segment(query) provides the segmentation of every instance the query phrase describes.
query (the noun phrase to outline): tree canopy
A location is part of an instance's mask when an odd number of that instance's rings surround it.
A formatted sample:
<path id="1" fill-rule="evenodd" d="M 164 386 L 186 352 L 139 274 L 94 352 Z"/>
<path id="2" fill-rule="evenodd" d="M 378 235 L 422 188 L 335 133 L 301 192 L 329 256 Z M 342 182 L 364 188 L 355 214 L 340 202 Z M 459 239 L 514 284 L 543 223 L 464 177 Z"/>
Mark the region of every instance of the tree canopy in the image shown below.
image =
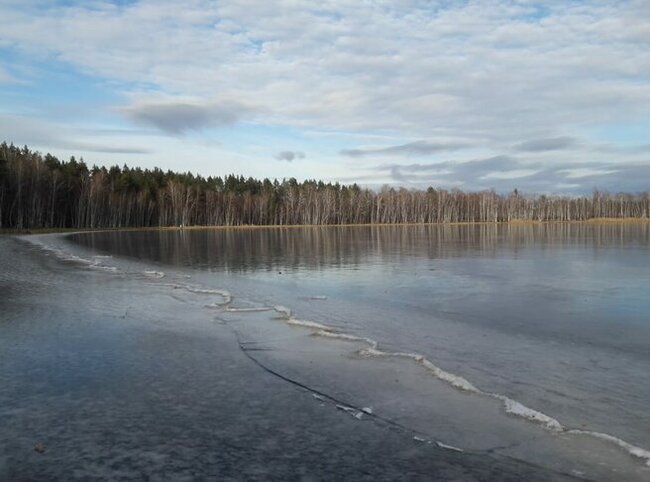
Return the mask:
<path id="1" fill-rule="evenodd" d="M 256 179 L 233 174 L 205 177 L 196 174 L 118 166 L 89 168 L 82 159 L 61 160 L 50 154 L 45 155 L 4 142 L 0 146 L 0 227 L 27 228 L 103 228 L 187 225 L 275 225 L 316 224 L 494 222 L 518 220 L 555 221 L 584 220 L 597 217 L 627 217 L 648 218 L 650 211 L 650 196 L 647 192 L 638 194 L 610 194 L 596 191 L 589 197 L 551 196 L 525 196 L 516 190 L 505 196 L 492 191 L 468 192 L 430 187 L 425 190 L 385 187 L 377 191 L 362 188 L 356 184 L 348 185 L 311 180 L 300 182 L 295 179 Z"/>

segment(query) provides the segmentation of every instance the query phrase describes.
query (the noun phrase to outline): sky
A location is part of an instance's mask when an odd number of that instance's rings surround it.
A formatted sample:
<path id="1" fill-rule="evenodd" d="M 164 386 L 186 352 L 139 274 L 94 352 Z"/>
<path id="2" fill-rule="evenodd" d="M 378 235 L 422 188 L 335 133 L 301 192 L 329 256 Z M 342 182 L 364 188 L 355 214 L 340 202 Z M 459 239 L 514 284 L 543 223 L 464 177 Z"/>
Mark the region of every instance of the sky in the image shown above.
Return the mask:
<path id="1" fill-rule="evenodd" d="M 650 0 L 439 0 L 321 0 L 153 1 L 0 0 L 0 139 L 61 157 L 80 156 L 90 165 L 128 165 L 213 175 L 238 174 L 260 178 L 320 179 L 377 188 L 387 185 L 421 189 L 429 186 L 467 190 L 519 191 L 538 194 L 585 194 L 596 190 L 637 192 L 650 190 Z"/>

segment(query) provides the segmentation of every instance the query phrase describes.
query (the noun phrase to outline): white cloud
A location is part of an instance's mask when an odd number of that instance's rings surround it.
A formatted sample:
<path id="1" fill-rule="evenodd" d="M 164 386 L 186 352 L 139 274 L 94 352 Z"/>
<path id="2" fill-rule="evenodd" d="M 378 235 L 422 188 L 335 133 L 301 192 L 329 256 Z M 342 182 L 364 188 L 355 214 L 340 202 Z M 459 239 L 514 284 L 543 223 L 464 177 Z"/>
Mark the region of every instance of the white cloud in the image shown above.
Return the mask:
<path id="1" fill-rule="evenodd" d="M 246 106 L 259 106 L 253 109 L 257 123 L 301 129 L 394 137 L 393 146 L 411 146 L 420 139 L 465 139 L 495 155 L 515 149 L 534 161 L 557 162 L 557 155 L 571 149 L 577 163 L 597 160 L 575 150 L 588 147 L 599 139 L 580 139 L 580 146 L 573 142 L 586 127 L 621 123 L 650 123 L 648 107 L 650 103 L 649 4 L 646 0 L 586 2 L 545 1 L 543 12 L 530 0 L 479 0 L 464 2 L 326 0 L 317 5 L 307 0 L 284 1 L 248 0 L 217 2 L 199 0 L 164 2 L 145 0 L 121 6 L 97 1 L 57 7 L 6 4 L 0 7 L 4 27 L 0 47 L 16 49 L 29 58 L 57 58 L 87 73 L 111 79 L 131 104 L 120 111 L 128 118 L 176 134 L 211 126 L 230 125 L 253 114 Z M 383 151 L 385 155 L 397 155 L 405 149 L 390 152 L 390 146 L 351 149 L 345 144 L 336 149 L 351 152 Z M 406 149 L 412 156 L 429 155 L 437 149 Z M 227 106 L 213 99 L 227 99 Z"/>
<path id="2" fill-rule="evenodd" d="M 150 154 L 151 148 L 135 143 L 130 139 L 124 139 L 125 134 L 119 136 L 123 138 L 116 142 L 115 133 L 87 130 L 81 141 L 79 134 L 84 131 L 78 127 L 68 126 L 58 126 L 46 120 L 41 120 L 19 115 L 8 115 L 0 113 L 0 132 L 5 136 L 4 140 L 20 145 L 28 145 L 32 148 L 42 148 L 48 150 L 63 150 L 74 153 L 85 152 L 107 154 Z"/>
<path id="3" fill-rule="evenodd" d="M 588 177 L 608 175 L 617 172 L 616 170 L 608 169 L 579 168 L 573 169 L 567 169 L 558 171 L 558 173 L 565 174 L 567 179 L 576 179 Z"/>
<path id="4" fill-rule="evenodd" d="M 539 172 L 538 170 L 526 169 L 516 169 L 518 170 L 506 171 L 502 171 L 492 172 L 485 175 L 480 178 L 482 180 L 504 180 L 517 179 L 526 177 L 531 176 Z"/>
<path id="5" fill-rule="evenodd" d="M 419 140 L 405 144 L 383 147 L 365 148 L 347 149 L 341 150 L 341 154 L 350 157 L 357 158 L 369 156 L 425 156 L 441 152 L 458 150 L 469 147 L 467 143 L 453 142 L 432 142 Z"/>

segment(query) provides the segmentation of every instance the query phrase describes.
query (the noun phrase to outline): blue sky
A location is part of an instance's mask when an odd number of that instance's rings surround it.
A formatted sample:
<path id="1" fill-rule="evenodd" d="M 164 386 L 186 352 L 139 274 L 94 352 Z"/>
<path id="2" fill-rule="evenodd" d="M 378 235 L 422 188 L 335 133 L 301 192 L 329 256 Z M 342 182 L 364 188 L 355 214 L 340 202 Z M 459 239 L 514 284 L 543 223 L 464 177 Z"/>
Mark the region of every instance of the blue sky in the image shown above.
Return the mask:
<path id="1" fill-rule="evenodd" d="M 479 0 L 276 1 L 83 1 L 1 0 L 0 5 L 0 138 L 64 157 L 81 155 L 89 164 L 126 164 L 220 175 L 232 173 L 262 177 L 293 177 L 357 183 L 374 188 L 387 184 L 409 188 L 437 187 L 542 193 L 584 193 L 596 188 L 613 191 L 644 191 L 650 189 L 650 8 L 648 0 L 585 1 Z"/>

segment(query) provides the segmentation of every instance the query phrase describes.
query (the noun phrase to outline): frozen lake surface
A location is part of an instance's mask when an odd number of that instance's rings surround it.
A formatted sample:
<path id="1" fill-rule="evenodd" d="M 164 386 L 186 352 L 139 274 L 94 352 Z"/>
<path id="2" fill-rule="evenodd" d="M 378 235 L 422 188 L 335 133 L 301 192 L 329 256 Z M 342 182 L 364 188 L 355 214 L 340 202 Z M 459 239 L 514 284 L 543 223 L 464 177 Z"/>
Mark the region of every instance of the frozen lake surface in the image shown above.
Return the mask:
<path id="1" fill-rule="evenodd" d="M 357 475 L 423 477 L 436 473 L 447 478 L 484 478 L 488 466 L 503 478 L 520 477 L 647 480 L 650 475 L 650 420 L 646 412 L 650 402 L 650 269 L 650 225 L 549 224 L 545 225 L 423 226 L 106 232 L 0 240 L 5 293 L 0 347 L 3 406 L 13 434 L 26 424 L 23 400 L 50 405 L 53 396 L 64 412 L 103 421 L 108 438 L 112 427 L 131 422 L 139 436 L 167 429 L 149 426 L 158 417 L 169 421 L 168 430 L 181 439 L 166 442 L 136 464 L 142 470 L 156 458 L 164 461 L 172 447 L 186 455 L 199 450 L 185 439 L 195 426 L 203 448 L 229 440 L 242 455 L 222 454 L 233 471 L 251 447 L 271 453 L 290 441 L 302 440 L 301 456 L 275 468 L 262 462 L 258 476 L 281 476 L 300 460 L 303 476 Z M 120 453 L 127 458 L 146 449 L 135 434 Z M 21 444 L 10 445 L 3 467 L 10 471 Z M 332 465 L 311 465 L 314 452 L 326 455 Z M 87 435 L 91 460 L 98 445 L 95 432 Z M 349 450 L 364 452 L 357 464 L 345 458 Z M 229 430 L 234 418 L 249 429 Z M 278 441 L 277 425 L 286 436 Z"/>

